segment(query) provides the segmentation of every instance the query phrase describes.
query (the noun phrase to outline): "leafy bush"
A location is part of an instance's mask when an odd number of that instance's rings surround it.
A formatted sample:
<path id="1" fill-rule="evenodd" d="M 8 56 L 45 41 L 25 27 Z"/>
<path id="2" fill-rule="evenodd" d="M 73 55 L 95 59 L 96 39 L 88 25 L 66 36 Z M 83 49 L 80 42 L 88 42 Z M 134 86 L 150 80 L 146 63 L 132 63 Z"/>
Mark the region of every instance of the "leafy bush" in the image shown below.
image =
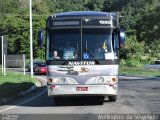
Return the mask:
<path id="1" fill-rule="evenodd" d="M 126 45 L 124 49 L 120 52 L 121 56 L 120 54 L 122 60 L 121 61 L 122 63 L 121 64 L 131 67 L 135 66 L 139 66 L 143 63 L 144 59 L 144 42 L 138 42 L 136 38 L 136 36 L 128 36 L 130 37 L 126 37 L 126 43 L 125 43 Z"/>

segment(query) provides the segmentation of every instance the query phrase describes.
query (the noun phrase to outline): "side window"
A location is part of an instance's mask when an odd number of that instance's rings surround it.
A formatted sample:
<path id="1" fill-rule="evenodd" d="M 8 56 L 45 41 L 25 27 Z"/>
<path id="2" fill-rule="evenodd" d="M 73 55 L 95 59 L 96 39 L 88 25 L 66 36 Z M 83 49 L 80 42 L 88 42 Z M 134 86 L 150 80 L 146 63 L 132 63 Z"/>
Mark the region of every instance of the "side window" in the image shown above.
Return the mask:
<path id="1" fill-rule="evenodd" d="M 46 58 L 49 59 L 50 59 L 50 46 L 49 45 L 51 44 L 49 31 L 47 31 L 46 35 L 47 33 L 47 45 Z"/>
<path id="2" fill-rule="evenodd" d="M 118 53 L 119 49 L 119 44 L 118 39 L 118 35 L 116 30 L 114 30 L 112 36 L 113 34 L 112 44 L 113 42 L 113 49 L 117 57 L 119 57 L 119 51 Z"/>

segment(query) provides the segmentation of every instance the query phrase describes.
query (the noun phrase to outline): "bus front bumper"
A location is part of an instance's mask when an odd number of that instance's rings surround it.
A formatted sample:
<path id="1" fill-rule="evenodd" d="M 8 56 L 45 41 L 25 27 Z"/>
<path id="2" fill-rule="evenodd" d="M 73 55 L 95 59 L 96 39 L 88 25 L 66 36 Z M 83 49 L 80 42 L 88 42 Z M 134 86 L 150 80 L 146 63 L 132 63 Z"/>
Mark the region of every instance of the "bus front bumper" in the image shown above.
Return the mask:
<path id="1" fill-rule="evenodd" d="M 48 96 L 116 96 L 118 93 L 118 85 L 116 84 L 112 85 L 48 85 Z"/>

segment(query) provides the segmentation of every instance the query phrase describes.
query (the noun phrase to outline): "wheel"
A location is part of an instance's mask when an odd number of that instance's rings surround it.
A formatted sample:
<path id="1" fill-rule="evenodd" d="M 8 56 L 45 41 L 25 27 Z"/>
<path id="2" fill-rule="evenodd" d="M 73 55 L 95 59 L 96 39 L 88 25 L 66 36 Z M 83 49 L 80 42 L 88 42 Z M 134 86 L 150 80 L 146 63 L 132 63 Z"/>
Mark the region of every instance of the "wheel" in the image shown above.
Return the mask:
<path id="1" fill-rule="evenodd" d="M 103 97 L 99 97 L 98 99 L 98 103 L 99 105 L 103 105 L 104 101 L 104 95 Z"/>
<path id="2" fill-rule="evenodd" d="M 117 98 L 117 96 L 108 96 L 109 102 L 116 102 Z"/>

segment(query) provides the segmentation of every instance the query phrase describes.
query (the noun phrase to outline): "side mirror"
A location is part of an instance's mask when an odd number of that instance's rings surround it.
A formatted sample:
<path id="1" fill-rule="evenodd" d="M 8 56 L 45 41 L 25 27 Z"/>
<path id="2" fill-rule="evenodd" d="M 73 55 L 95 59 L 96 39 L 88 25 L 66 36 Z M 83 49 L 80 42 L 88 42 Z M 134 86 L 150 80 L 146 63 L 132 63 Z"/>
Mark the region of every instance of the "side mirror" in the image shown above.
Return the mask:
<path id="1" fill-rule="evenodd" d="M 125 30 L 121 28 L 120 27 L 119 34 L 119 44 L 120 48 L 123 48 L 124 47 L 125 35 Z"/>
<path id="2" fill-rule="evenodd" d="M 44 35 L 44 31 L 42 30 L 41 29 L 38 33 L 37 39 L 38 45 L 38 47 L 43 48 Z"/>

